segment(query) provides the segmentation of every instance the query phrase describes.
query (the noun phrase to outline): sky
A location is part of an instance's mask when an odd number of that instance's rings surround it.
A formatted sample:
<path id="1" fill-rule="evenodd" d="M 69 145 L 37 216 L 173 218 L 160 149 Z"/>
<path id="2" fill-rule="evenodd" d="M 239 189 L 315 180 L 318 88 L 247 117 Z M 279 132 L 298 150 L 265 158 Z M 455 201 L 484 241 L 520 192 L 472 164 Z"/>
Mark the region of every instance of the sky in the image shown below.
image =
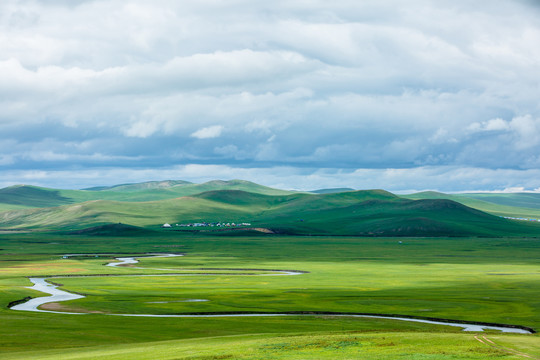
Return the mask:
<path id="1" fill-rule="evenodd" d="M 239 0 L 105 0 L 1 0 L 0 5 L 0 188 L 20 183 L 59 188 L 77 188 L 154 180 L 177 179 L 200 182 L 216 179 L 243 179 L 274 187 L 303 190 L 339 187 L 362 189 L 381 188 L 396 192 L 431 190 L 450 192 L 473 191 L 540 191 L 540 1 L 500 0 L 485 2 L 458 0 L 361 0 L 283 0 L 265 1 Z"/>

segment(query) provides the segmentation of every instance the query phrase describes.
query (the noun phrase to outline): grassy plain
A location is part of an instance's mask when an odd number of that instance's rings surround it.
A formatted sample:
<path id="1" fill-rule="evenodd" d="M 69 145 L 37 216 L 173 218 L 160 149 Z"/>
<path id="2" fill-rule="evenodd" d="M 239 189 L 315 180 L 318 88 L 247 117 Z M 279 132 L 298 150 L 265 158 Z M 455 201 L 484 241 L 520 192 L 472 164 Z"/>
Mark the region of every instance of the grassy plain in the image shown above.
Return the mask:
<path id="1" fill-rule="evenodd" d="M 540 240 L 532 238 L 387 238 L 260 236 L 241 237 L 162 232 L 141 236 L 117 237 L 33 233 L 0 235 L 0 350 L 2 359 L 53 359 L 220 359 L 302 359 L 306 358 L 331 359 L 395 359 L 520 359 L 502 349 L 483 344 L 471 334 L 448 327 L 380 319 L 360 319 L 331 317 L 221 318 L 192 319 L 116 317 L 106 313 L 176 314 L 198 312 L 245 311 L 320 311 L 382 313 L 513 324 L 540 329 Z M 67 309 L 102 313 L 75 315 L 20 312 L 7 309 L 8 302 L 39 294 L 24 287 L 30 285 L 26 276 L 112 274 L 156 274 L 167 272 L 155 268 L 171 269 L 175 272 L 228 272 L 220 269 L 277 269 L 302 270 L 310 273 L 294 276 L 206 275 L 144 277 L 138 276 L 59 278 L 51 281 L 63 284 L 63 289 L 87 294 L 86 298 L 62 304 Z M 148 252 L 168 252 L 185 253 L 184 257 L 143 259 L 139 265 L 147 269 L 103 267 L 113 257 L 103 253 L 134 254 Z M 539 335 L 503 335 L 495 332 L 487 335 L 496 343 L 540 357 Z M 65 253 L 100 253 L 98 257 L 60 258 Z M 207 299 L 207 302 L 182 302 L 187 299 Z"/>
<path id="2" fill-rule="evenodd" d="M 248 335 L 154 342 L 132 345 L 102 346 L 82 349 L 75 354 L 59 350 L 8 355 L 5 360 L 21 360 L 34 356 L 44 360 L 83 359 L 120 360 L 126 359 L 141 360 L 159 359 L 164 360 L 255 359 L 295 359 L 299 360 L 310 359 L 406 359 L 410 360 L 479 359 L 518 359 L 523 357 L 515 356 L 507 348 L 487 346 L 470 335 L 416 332 L 382 333 L 341 332 L 326 334 L 314 333 L 306 335 L 292 334 L 283 336 L 269 335 Z M 505 335 L 496 337 L 497 345 L 518 342 L 523 348 L 537 349 L 536 339 Z M 536 351 L 532 356 L 540 354 Z M 496 338 L 490 335 L 489 339 Z"/>

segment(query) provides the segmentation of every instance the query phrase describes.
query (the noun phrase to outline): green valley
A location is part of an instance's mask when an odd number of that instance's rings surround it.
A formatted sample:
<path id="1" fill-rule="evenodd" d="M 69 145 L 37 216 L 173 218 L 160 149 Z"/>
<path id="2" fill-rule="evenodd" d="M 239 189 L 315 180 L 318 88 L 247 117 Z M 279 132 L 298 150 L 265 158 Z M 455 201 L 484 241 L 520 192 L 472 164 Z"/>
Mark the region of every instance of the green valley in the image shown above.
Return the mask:
<path id="1" fill-rule="evenodd" d="M 540 357 L 538 334 L 509 334 L 494 330 L 466 332 L 459 327 L 381 318 L 356 318 L 345 314 L 367 314 L 509 326 L 536 332 L 540 327 L 539 224 L 505 219 L 444 198 L 413 200 L 381 190 L 334 192 L 318 194 L 271 191 L 251 184 L 251 191 L 225 188 L 222 182 L 218 188 L 185 196 L 149 201 L 98 199 L 61 203 L 67 192 L 28 194 L 39 207 L 2 211 L 0 239 L 0 356 L 4 359 L 221 359 L 338 359 L 511 359 Z M 29 278 L 42 278 L 69 293 L 85 295 L 80 299 L 41 304 L 41 312 L 13 310 L 12 306 L 47 294 L 31 289 Z M 116 192 L 127 198 L 130 194 L 157 191 L 186 184 L 166 184 L 161 187 L 151 184 L 88 191 L 95 194 Z M 137 256 L 140 262 L 111 267 L 106 265 L 127 256 Z M 250 223 L 240 227 L 209 225 L 222 222 Z M 166 253 L 182 255 L 174 257 L 147 257 Z M 203 222 L 205 226 L 175 226 Z M 168 317 L 192 314 L 196 317 Z M 161 227 L 167 221 L 171 228 Z"/>

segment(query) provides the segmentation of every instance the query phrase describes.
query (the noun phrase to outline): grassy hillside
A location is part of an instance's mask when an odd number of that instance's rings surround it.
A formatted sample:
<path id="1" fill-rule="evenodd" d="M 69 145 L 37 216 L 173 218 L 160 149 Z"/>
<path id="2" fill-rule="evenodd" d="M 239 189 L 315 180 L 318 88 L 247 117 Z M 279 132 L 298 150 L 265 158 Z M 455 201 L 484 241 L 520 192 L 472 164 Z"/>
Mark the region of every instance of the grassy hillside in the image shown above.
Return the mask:
<path id="1" fill-rule="evenodd" d="M 383 190 L 353 191 L 338 192 L 324 191 L 320 194 L 291 192 L 270 188 L 246 181 L 239 180 L 223 181 L 218 180 L 199 184 L 171 180 L 129 184 L 86 190 L 59 190 L 27 186 L 14 186 L 0 190 L 0 228 L 17 228 L 78 230 L 101 225 L 122 223 L 142 227 L 157 227 L 163 223 L 180 224 L 204 222 L 247 222 L 258 228 L 266 228 L 276 233 L 306 235 L 413 236 L 502 236 L 511 235 L 540 236 L 540 224 L 519 222 L 500 218 L 500 216 L 521 217 L 540 217 L 540 208 L 527 208 L 501 204 L 525 205 L 536 206 L 536 194 L 446 194 L 434 192 L 424 192 L 400 197 Z M 173 226 L 174 230 L 194 230 Z M 196 231 L 210 231 L 216 229 L 202 228 Z"/>
<path id="2" fill-rule="evenodd" d="M 540 224 L 525 223 L 500 218 L 445 199 L 408 200 L 382 190 L 359 191 L 316 195 L 301 193 L 288 195 L 272 196 L 236 190 L 208 191 L 189 197 L 147 202 L 123 202 L 103 200 L 80 203 L 51 208 L 18 210 L 0 214 L 0 223 L 2 228 L 69 229 L 78 229 L 119 222 L 129 225 L 158 228 L 162 223 L 179 224 L 202 222 L 246 222 L 257 228 L 267 228 L 277 233 L 284 234 L 387 236 L 519 236 L 540 236 Z M 215 231 L 215 228 L 198 228 L 197 231 Z M 172 226 L 174 230 L 186 230 L 186 228 Z"/>
<path id="3" fill-rule="evenodd" d="M 402 197 L 415 200 L 422 199 L 447 199 L 455 201 L 476 209 L 498 216 L 525 217 L 540 218 L 540 196 L 528 196 L 538 194 L 448 194 L 431 191 L 427 191 L 408 195 L 403 195 Z M 521 195 L 526 195 L 527 201 L 522 201 Z M 524 207 L 521 205 L 527 205 L 530 207 Z"/>
<path id="4" fill-rule="evenodd" d="M 275 189 L 242 180 L 221 181 L 217 180 L 199 184 L 195 184 L 183 181 L 166 181 L 119 185 L 110 187 L 102 187 L 83 190 L 67 190 L 43 188 L 31 186 L 14 186 L 0 190 L 0 211 L 21 208 L 40 208 L 51 207 L 97 200 L 103 200 L 133 202 L 153 201 L 178 198 L 178 197 L 194 195 L 205 191 L 226 190 L 238 190 L 269 195 L 282 195 L 291 194 L 290 191 Z"/>
<path id="5" fill-rule="evenodd" d="M 207 191 L 222 190 L 238 190 L 269 195 L 279 195 L 290 194 L 290 191 L 281 190 L 268 187 L 244 180 L 229 180 L 231 181 L 215 180 L 200 184 L 196 184 L 179 180 L 168 180 L 164 181 L 155 181 L 131 184 L 125 184 L 108 187 L 102 187 L 85 189 L 91 191 L 98 192 L 98 194 L 89 195 L 97 197 L 94 199 L 107 199 L 111 196 L 115 196 L 108 192 L 121 192 L 125 194 L 117 196 L 114 200 L 125 201 L 136 201 L 155 200 L 163 198 L 168 198 L 192 195 Z M 145 196 L 151 196 L 146 199 Z"/>
<path id="6" fill-rule="evenodd" d="M 502 194 L 480 193 L 471 193 L 467 194 L 463 194 L 463 196 L 484 201 L 489 202 L 496 204 L 517 207 L 521 207 L 535 209 L 540 209 L 540 193 L 506 193 Z"/>
<path id="7" fill-rule="evenodd" d="M 17 185 L 1 189 L 0 190 L 0 204 L 13 205 L 21 207 L 43 207 L 58 206 L 68 204 L 74 202 L 70 197 L 63 196 L 60 190 L 56 190 L 24 185 Z"/>
<path id="8" fill-rule="evenodd" d="M 366 200 L 346 205 L 330 207 L 316 207 L 317 202 L 313 202 L 311 207 L 301 211 L 291 206 L 288 210 L 282 208 L 280 214 L 275 214 L 280 220 L 281 226 L 293 233 L 383 236 L 449 236 L 482 235 L 498 236 L 523 234 L 534 235 L 540 234 L 540 224 L 523 224 L 493 216 L 448 200 L 427 200 L 409 201 L 398 198 L 390 200 Z"/>
<path id="9" fill-rule="evenodd" d="M 411 201 L 382 190 L 371 190 L 317 195 L 297 194 L 281 197 L 270 197 L 240 192 L 207 192 L 196 196 L 215 203 L 241 205 L 248 208 L 254 206 L 252 220 L 259 226 L 269 227 L 279 233 L 291 234 L 389 236 L 452 236 L 477 235 L 491 236 L 516 235 L 540 235 L 540 224 L 521 223 L 493 216 L 450 200 L 442 199 L 434 199 Z"/>
<path id="10" fill-rule="evenodd" d="M 349 188 L 324 188 L 326 189 L 322 189 L 314 190 L 310 191 L 310 193 L 321 194 L 336 193 L 352 191 L 355 191 L 355 189 Z"/>
<path id="11" fill-rule="evenodd" d="M 291 194 L 291 191 L 276 189 L 268 187 L 244 180 L 232 180 L 228 181 L 214 180 L 205 183 L 186 185 L 181 188 L 174 188 L 182 196 L 186 196 L 208 191 L 221 190 L 238 190 L 267 195 L 284 195 Z"/>
<path id="12" fill-rule="evenodd" d="M 120 184 L 111 186 L 104 186 L 88 188 L 82 190 L 97 191 L 105 191 L 103 190 L 112 191 L 137 191 L 143 189 L 150 189 L 169 188 L 173 186 L 180 185 L 192 184 L 193 183 L 181 180 L 165 180 L 163 181 L 151 181 L 139 183 Z"/>
<path id="13" fill-rule="evenodd" d="M 200 184 L 195 184 L 180 180 L 167 180 L 128 184 L 124 184 L 107 187 L 96 187 L 83 190 L 73 190 L 53 189 L 24 185 L 12 186 L 0 190 L 0 212 L 19 209 L 52 207 L 98 200 L 104 200 L 126 202 L 143 202 L 156 201 L 196 195 L 201 193 L 225 190 L 235 190 L 265 195 L 280 196 L 295 194 L 294 192 L 267 187 L 243 180 L 233 180 L 227 181 L 215 180 Z M 401 196 L 406 199 L 419 200 L 448 199 L 497 216 L 526 217 L 540 218 L 540 194 L 526 193 L 500 194 L 448 194 L 429 191 Z M 313 190 L 311 194 L 321 195 L 351 193 L 356 191 L 346 188 Z M 233 202 L 242 200 L 229 195 L 229 200 Z M 280 201 L 278 198 L 271 201 Z"/>
<path id="14" fill-rule="evenodd" d="M 69 235 L 96 236 L 112 237 L 129 236 L 137 236 L 154 235 L 155 233 L 154 231 L 130 225 L 118 223 L 119 224 L 109 224 L 97 226 L 92 227 L 74 231 L 70 231 L 65 234 Z"/>

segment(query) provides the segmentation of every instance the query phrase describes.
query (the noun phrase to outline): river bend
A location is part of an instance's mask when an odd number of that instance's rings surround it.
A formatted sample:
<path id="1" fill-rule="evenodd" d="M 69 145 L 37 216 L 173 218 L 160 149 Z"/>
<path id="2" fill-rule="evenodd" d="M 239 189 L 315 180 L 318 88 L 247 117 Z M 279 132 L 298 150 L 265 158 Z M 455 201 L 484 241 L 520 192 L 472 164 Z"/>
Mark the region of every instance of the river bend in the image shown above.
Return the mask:
<path id="1" fill-rule="evenodd" d="M 532 332 L 522 328 L 510 326 L 499 326 L 468 323 L 464 323 L 410 318 L 379 315 L 368 315 L 337 313 L 302 314 L 284 313 L 228 313 L 226 314 L 187 314 L 181 315 L 129 314 L 105 314 L 109 316 L 138 317 L 171 318 L 208 318 L 231 317 L 266 317 L 289 316 L 324 316 L 366 318 L 386 319 L 448 326 L 459 327 L 466 331 L 480 332 L 486 330 L 496 330 L 507 333 L 531 334 Z M 49 296 L 33 298 L 23 303 L 12 306 L 11 310 L 54 313 L 63 314 L 85 315 L 87 313 L 80 313 L 53 311 L 39 309 L 39 306 L 49 303 L 73 300 L 83 298 L 83 295 L 76 294 L 61 290 L 57 288 L 58 286 L 47 282 L 45 278 L 33 277 L 28 279 L 35 285 L 28 288 L 49 294 Z M 182 254 L 150 254 L 150 256 L 124 257 L 115 258 L 120 262 L 113 262 L 106 264 L 106 266 L 115 267 L 125 265 L 131 265 L 139 262 L 135 258 L 152 257 L 167 257 L 182 256 Z M 299 275 L 305 273 L 296 271 L 284 270 L 264 270 L 273 273 L 267 274 L 254 274 L 258 276 L 289 275 Z M 204 274 L 154 274 L 150 275 L 114 275 L 117 276 L 175 276 L 204 275 Z M 164 269 L 142 268 L 138 269 L 169 270 L 173 269 Z M 70 254 L 65 257 L 89 254 Z"/>

